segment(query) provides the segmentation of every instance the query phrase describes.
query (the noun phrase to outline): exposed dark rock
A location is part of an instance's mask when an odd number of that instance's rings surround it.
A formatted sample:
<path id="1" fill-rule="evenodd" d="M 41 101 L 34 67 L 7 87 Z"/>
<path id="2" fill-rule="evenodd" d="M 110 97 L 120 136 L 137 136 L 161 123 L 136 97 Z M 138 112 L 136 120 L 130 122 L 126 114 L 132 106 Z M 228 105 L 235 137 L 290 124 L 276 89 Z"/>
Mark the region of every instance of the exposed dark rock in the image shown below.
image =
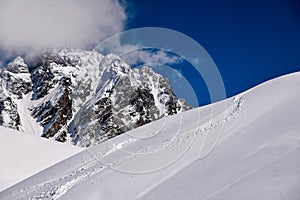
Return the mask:
<path id="1" fill-rule="evenodd" d="M 66 142 L 67 140 L 67 135 L 66 131 L 62 131 L 60 135 L 56 138 L 56 141 L 62 142 Z"/>
<path id="2" fill-rule="evenodd" d="M 2 79 L 2 84 L 4 84 L 6 89 L 10 94 L 14 95 L 19 99 L 20 99 L 25 95 L 29 93 L 32 89 L 32 82 L 30 78 L 30 76 L 27 65 L 26 65 L 21 57 L 17 57 L 13 62 L 9 63 L 6 69 L 7 70 L 3 70 L 0 76 L 0 83 Z"/>
<path id="3" fill-rule="evenodd" d="M 81 146 L 89 146 L 103 141 L 120 134 L 158 119 L 165 116 L 175 114 L 191 108 L 183 101 L 178 100 L 174 94 L 167 79 L 156 73 L 146 66 L 139 70 L 131 70 L 119 57 L 109 57 L 110 60 L 105 60 L 101 62 L 104 68 L 104 72 L 101 77 L 104 84 L 99 84 L 102 86 L 97 89 L 95 98 L 87 102 L 75 116 L 73 125 L 77 130 L 73 129 L 75 136 L 73 142 Z"/>
<path id="4" fill-rule="evenodd" d="M 45 110 L 41 116 L 41 123 L 44 127 L 44 132 L 41 137 L 44 137 L 49 138 L 55 136 L 55 135 L 61 128 L 66 126 L 68 121 L 72 118 L 72 101 L 70 97 L 70 91 L 69 87 L 72 81 L 68 78 L 64 78 L 61 80 L 61 84 L 63 87 L 63 93 L 57 102 L 52 102 L 51 106 L 45 113 Z M 64 140 L 62 139 L 60 138 L 60 140 Z"/>
<path id="5" fill-rule="evenodd" d="M 6 70 L 15 74 L 29 73 L 28 67 L 25 63 L 23 59 L 20 57 L 18 57 L 14 59 L 14 61 L 8 64 L 6 69 L 8 69 Z"/>
<path id="6" fill-rule="evenodd" d="M 21 122 L 19 114 L 17 109 L 17 105 L 14 103 L 10 97 L 6 97 L 5 99 L 0 100 L 0 126 L 4 126 L 8 128 L 17 129 L 15 130 L 20 130 L 21 124 Z M 9 121 L 5 121 L 3 117 L 5 115 L 6 115 L 8 119 L 5 119 Z"/>
<path id="7" fill-rule="evenodd" d="M 110 54 L 104 57 L 96 52 L 63 50 L 58 52 L 50 52 L 31 61 L 31 65 L 27 66 L 22 58 L 18 57 L 1 72 L 0 83 L 4 87 L 0 87 L 0 125 L 20 130 L 22 126 L 17 104 L 20 105 L 25 95 L 32 93 L 31 102 L 25 109 L 30 110 L 32 115 L 43 129 L 41 136 L 47 138 L 53 138 L 60 142 L 70 141 L 77 145 L 88 147 L 158 119 L 162 117 L 175 114 L 191 108 L 184 100 L 177 99 L 173 92 L 168 80 L 147 67 L 133 70 L 116 55 Z"/>
<path id="8" fill-rule="evenodd" d="M 153 95 L 150 90 L 149 88 L 141 89 L 143 88 L 138 88 L 132 95 L 130 100 L 130 104 L 135 108 L 135 111 L 137 114 L 138 112 L 140 117 L 139 118 L 135 125 L 135 127 L 137 127 L 143 125 L 152 121 L 151 119 L 150 112 L 150 108 L 154 106 L 155 105 L 155 101 Z M 132 112 L 131 115 L 134 115 Z"/>
<path id="9" fill-rule="evenodd" d="M 34 100 L 39 99 L 43 97 L 48 94 L 51 89 L 54 88 L 54 87 L 57 82 L 57 81 L 51 70 L 48 65 L 43 65 L 34 70 L 31 76 L 32 82 L 34 83 L 33 90 L 33 94 L 32 99 Z"/>

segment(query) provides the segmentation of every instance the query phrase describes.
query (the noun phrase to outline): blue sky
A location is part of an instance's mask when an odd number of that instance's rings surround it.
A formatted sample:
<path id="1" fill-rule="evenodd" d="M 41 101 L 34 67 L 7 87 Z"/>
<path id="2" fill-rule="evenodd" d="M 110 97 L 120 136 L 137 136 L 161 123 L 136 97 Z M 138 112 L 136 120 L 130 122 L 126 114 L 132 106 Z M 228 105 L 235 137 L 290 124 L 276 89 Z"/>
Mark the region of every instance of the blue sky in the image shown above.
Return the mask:
<path id="1" fill-rule="evenodd" d="M 221 1 L 209 0 L 204 1 L 188 0 L 183 1 L 173 0 L 129 0 L 130 5 L 127 12 L 131 17 L 129 18 L 128 29 L 142 27 L 162 27 L 172 29 L 188 35 L 202 45 L 210 55 L 220 70 L 225 85 L 227 96 L 232 96 L 270 79 L 286 74 L 300 70 L 300 3 L 292 0 L 274 0 L 270 1 L 266 0 Z M 204 82 L 201 77 L 195 76 L 186 62 L 174 68 L 180 68 L 188 78 L 197 94 L 200 105 L 206 104 L 210 102 L 209 96 Z"/>
<path id="2" fill-rule="evenodd" d="M 216 64 L 223 79 L 228 97 L 235 95 L 263 82 L 279 76 L 300 70 L 300 0 L 191 0 L 118 0 L 128 6 L 126 13 L 117 1 L 107 0 L 72 1 L 72 5 L 67 1 L 42 1 L 28 0 L 24 1 L 10 0 L 1 2 L 0 9 L 0 65 L 12 59 L 18 54 L 28 58 L 42 52 L 46 49 L 59 48 L 76 48 L 91 49 L 113 34 L 124 31 L 124 24 L 129 29 L 144 27 L 159 27 L 171 29 L 182 33 L 192 38 L 204 47 Z M 177 96 L 186 98 L 192 106 L 202 105 L 210 103 L 210 97 L 205 83 L 202 78 L 187 61 L 179 64 L 172 64 L 173 69 L 178 70 L 190 82 L 186 82 L 171 69 L 157 68 L 155 69 L 169 78 Z M 42 13 L 52 13 L 46 16 Z M 154 60 L 160 60 L 154 56 Z"/>

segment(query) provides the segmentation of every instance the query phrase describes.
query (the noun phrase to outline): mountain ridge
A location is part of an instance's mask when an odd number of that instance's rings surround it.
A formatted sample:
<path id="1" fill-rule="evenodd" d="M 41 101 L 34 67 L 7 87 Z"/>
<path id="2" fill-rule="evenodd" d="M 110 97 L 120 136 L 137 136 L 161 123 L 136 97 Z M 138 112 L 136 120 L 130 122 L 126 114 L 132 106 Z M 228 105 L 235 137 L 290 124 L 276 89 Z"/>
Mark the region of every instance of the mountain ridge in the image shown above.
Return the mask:
<path id="1" fill-rule="evenodd" d="M 18 130 L 29 131 L 24 128 L 25 121 L 31 121 L 33 127 L 38 127 L 43 130 L 41 136 L 59 141 L 87 147 L 103 141 L 127 131 L 165 116 L 175 114 L 191 108 L 185 101 L 176 97 L 167 79 L 145 66 L 141 69 L 133 69 L 118 56 L 114 54 L 103 55 L 95 51 L 73 50 L 59 50 L 45 54 L 36 59 L 35 64 L 27 65 L 21 57 L 17 57 L 2 70 L 0 80 L 1 84 L 0 91 L 0 125 Z M 28 119 L 20 114 L 20 110 L 29 110 L 28 117 L 33 119 Z"/>

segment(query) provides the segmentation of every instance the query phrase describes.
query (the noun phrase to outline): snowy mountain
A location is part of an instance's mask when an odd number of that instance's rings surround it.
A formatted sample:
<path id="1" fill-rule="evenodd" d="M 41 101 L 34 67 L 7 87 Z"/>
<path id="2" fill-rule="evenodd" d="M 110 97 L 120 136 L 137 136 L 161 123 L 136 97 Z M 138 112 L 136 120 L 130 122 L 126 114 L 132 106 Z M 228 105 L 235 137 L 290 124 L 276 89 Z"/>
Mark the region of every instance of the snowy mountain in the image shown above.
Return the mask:
<path id="1" fill-rule="evenodd" d="M 104 56 L 95 51 L 69 50 L 52 51 L 27 63 L 19 56 L 3 69 L 0 76 L 0 125 L 25 132 L 29 132 L 59 141 L 87 147 L 98 143 L 137 127 L 169 115 L 175 114 L 191 108 L 185 101 L 176 98 L 167 79 L 156 73 L 146 66 L 141 69 L 132 69 L 119 56 L 111 54 Z"/>
<path id="2" fill-rule="evenodd" d="M 276 200 L 298 200 L 300 196 L 300 125 L 299 121 L 300 105 L 300 72 L 269 81 L 237 96 L 223 101 L 167 117 L 142 126 L 87 149 L 31 177 L 0 193 L 0 198 L 5 200 L 16 199 L 119 199 L 167 199 L 238 200 L 243 199 Z M 84 106 L 93 105 L 92 99 Z M 215 147 L 216 137 L 218 142 Z"/>

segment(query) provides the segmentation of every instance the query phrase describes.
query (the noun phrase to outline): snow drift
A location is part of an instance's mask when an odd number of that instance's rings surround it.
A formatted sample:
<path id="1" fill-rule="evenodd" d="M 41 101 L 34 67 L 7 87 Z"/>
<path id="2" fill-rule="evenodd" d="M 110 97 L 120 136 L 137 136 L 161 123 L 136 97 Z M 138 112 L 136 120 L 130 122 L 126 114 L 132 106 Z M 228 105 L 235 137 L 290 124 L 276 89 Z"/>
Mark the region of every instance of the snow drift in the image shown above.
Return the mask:
<path id="1" fill-rule="evenodd" d="M 1 148 L 0 155 L 1 162 L 0 173 L 0 190 L 5 189 L 31 176 L 40 171 L 45 169 L 50 166 L 55 164 L 83 150 L 81 148 L 69 145 L 66 145 L 42 138 L 33 136 L 29 133 L 25 133 L 2 127 L 0 127 L 0 138 L 1 136 L 0 144 Z"/>

